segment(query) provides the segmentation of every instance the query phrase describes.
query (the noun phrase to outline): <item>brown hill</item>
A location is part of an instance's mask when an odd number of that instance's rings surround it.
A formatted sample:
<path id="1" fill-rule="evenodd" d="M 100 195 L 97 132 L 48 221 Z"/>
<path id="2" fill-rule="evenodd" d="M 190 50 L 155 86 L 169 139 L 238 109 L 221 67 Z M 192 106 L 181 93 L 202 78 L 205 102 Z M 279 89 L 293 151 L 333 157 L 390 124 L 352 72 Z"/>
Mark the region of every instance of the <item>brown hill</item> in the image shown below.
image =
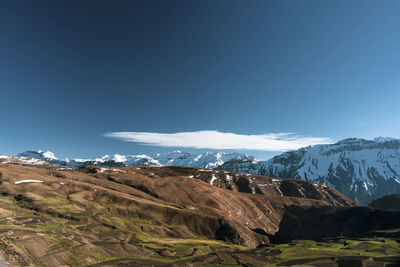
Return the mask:
<path id="1" fill-rule="evenodd" d="M 400 194 L 397 194 L 393 195 L 389 195 L 379 199 L 373 201 L 369 206 L 370 207 L 377 209 L 389 211 L 400 211 Z"/>

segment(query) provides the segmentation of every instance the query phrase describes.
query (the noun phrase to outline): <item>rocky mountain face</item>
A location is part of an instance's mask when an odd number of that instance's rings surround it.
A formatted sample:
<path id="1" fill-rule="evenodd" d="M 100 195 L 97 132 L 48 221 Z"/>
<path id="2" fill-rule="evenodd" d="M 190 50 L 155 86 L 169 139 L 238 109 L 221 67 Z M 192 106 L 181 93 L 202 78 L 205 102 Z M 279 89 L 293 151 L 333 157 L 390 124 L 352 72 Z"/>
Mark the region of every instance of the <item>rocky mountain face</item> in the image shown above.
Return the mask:
<path id="1" fill-rule="evenodd" d="M 373 140 L 368 140 L 352 138 L 340 141 L 334 144 L 324 145 L 318 145 L 302 148 L 298 150 L 286 152 L 267 161 L 263 161 L 252 163 L 232 164 L 228 162 L 218 168 L 227 170 L 261 174 L 273 177 L 287 177 L 315 182 L 331 186 L 360 203 L 365 205 L 376 199 L 384 196 L 390 194 L 400 193 L 400 140 L 385 138 L 377 138 Z"/>

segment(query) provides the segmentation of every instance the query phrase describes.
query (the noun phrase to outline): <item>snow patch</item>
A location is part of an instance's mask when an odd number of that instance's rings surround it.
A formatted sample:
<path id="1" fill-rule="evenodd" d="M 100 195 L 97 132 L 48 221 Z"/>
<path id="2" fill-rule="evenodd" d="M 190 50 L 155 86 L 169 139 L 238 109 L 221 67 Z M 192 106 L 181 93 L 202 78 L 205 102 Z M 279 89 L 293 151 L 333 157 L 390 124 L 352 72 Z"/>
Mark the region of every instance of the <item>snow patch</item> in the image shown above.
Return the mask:
<path id="1" fill-rule="evenodd" d="M 212 179 L 211 177 L 210 185 L 213 185 L 214 181 L 218 179 L 217 178 L 214 173 L 213 175 L 212 173 Z"/>
<path id="2" fill-rule="evenodd" d="M 23 180 L 14 182 L 15 184 L 26 183 L 40 183 L 44 182 L 40 180 L 28 179 L 27 180 Z"/>

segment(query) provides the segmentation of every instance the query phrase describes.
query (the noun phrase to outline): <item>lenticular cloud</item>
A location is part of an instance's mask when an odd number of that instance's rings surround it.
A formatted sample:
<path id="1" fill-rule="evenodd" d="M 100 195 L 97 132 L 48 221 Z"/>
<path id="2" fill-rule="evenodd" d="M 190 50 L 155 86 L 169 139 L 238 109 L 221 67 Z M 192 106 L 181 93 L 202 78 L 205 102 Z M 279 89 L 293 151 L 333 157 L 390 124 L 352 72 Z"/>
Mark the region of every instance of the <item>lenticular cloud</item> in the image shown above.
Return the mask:
<path id="1" fill-rule="evenodd" d="M 148 145 L 164 147 L 176 147 L 206 149 L 227 149 L 250 150 L 273 151 L 282 151 L 296 149 L 310 145 L 333 143 L 330 138 L 316 137 L 303 137 L 287 133 L 251 135 L 229 133 L 207 130 L 205 131 L 183 132 L 171 133 L 137 132 L 113 132 L 105 134 L 105 136 L 122 140 L 128 142 L 133 142 Z"/>

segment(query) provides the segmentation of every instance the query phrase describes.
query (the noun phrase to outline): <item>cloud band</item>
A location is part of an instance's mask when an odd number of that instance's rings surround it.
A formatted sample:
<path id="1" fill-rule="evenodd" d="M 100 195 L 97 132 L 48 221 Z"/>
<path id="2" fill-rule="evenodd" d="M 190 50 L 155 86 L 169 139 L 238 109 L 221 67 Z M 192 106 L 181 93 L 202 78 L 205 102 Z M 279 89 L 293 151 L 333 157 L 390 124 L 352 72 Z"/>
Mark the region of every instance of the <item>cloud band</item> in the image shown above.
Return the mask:
<path id="1" fill-rule="evenodd" d="M 164 147 L 179 147 L 186 148 L 209 149 L 226 149 L 249 150 L 274 151 L 283 151 L 296 149 L 310 145 L 333 143 L 330 138 L 316 137 L 303 137 L 287 133 L 252 135 L 229 133 L 209 130 L 203 131 L 186 132 L 168 133 L 140 132 L 113 132 L 105 134 L 105 136 L 122 140 L 128 142 L 133 142 L 148 145 Z"/>

